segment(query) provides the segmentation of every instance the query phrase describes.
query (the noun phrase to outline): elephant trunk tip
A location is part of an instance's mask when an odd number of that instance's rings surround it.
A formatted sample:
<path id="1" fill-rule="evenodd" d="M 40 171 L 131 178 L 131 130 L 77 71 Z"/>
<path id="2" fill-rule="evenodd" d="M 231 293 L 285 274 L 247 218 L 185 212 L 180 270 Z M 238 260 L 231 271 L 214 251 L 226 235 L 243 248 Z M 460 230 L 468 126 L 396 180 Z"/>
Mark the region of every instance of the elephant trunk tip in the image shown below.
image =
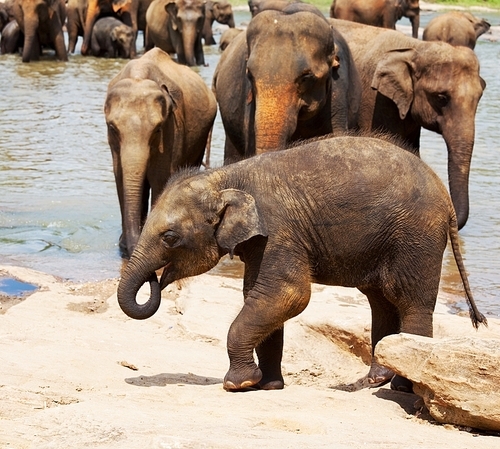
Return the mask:
<path id="1" fill-rule="evenodd" d="M 155 273 L 153 273 L 148 280 L 150 285 L 150 297 L 145 303 L 139 304 L 136 299 L 138 291 L 143 284 L 131 285 L 131 283 L 128 276 L 120 280 L 118 287 L 117 295 L 119 306 L 126 315 L 133 319 L 142 320 L 149 318 L 157 312 L 161 302 L 161 288 Z"/>

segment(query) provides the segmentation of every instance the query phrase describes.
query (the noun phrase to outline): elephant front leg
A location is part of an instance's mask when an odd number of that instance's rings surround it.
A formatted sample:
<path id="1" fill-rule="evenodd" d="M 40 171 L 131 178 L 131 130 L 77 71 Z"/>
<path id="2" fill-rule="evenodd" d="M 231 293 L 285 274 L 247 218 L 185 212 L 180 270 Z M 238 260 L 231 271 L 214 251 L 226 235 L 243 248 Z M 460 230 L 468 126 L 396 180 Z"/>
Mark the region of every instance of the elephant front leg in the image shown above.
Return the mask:
<path id="1" fill-rule="evenodd" d="M 246 304 L 240 312 L 232 324 L 229 330 L 227 342 L 227 349 L 230 362 L 230 367 L 224 379 L 223 388 L 228 391 L 236 391 L 252 387 L 260 382 L 263 376 L 261 371 L 254 361 L 253 353 L 258 341 L 265 338 L 265 332 L 258 326 L 252 323 L 258 323 L 250 305 Z"/>
<path id="2" fill-rule="evenodd" d="M 310 294 L 310 284 L 309 279 L 298 279 L 295 275 L 293 279 L 289 279 L 278 284 L 274 283 L 272 288 L 265 292 L 265 286 L 270 280 L 259 283 L 258 293 L 254 297 L 249 289 L 245 297 L 245 304 L 231 326 L 228 335 L 228 353 L 230 361 L 230 368 L 224 379 L 224 389 L 229 390 L 239 390 L 244 388 L 253 387 L 269 390 L 284 388 L 284 382 L 281 370 L 281 364 L 283 348 L 283 326 L 286 321 L 302 312 L 309 302 Z M 245 272 L 245 285 L 258 284 L 248 280 L 252 276 Z M 290 269 L 290 273 L 308 273 L 305 269 Z M 276 279 L 283 279 L 287 278 L 287 273 L 276 273 Z M 255 363 L 253 355 L 254 348 L 259 359 L 259 367 Z"/>
<path id="3" fill-rule="evenodd" d="M 259 389 L 268 390 L 284 389 L 284 381 L 281 370 L 281 365 L 283 350 L 283 343 L 284 329 L 281 327 L 270 335 L 261 343 L 256 348 L 256 352 L 259 362 L 259 368 L 262 373 L 262 378 L 258 384 Z"/>

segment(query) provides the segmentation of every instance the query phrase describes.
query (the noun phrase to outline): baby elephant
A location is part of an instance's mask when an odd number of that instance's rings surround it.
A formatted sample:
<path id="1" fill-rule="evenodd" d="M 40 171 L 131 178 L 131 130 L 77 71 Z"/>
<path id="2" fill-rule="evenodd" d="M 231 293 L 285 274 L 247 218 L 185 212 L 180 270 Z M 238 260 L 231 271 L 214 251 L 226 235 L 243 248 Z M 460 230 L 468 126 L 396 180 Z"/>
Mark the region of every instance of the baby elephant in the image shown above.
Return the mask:
<path id="1" fill-rule="evenodd" d="M 367 296 L 372 310 L 372 349 L 386 335 L 402 332 L 432 337 L 433 313 L 438 292 L 443 254 L 448 236 L 465 290 L 473 326 L 487 321 L 476 308 L 468 283 L 460 252 L 456 216 L 446 189 L 438 177 L 421 159 L 385 140 L 367 137 L 344 136 L 314 141 L 283 151 L 268 153 L 216 169 L 199 172 L 187 171 L 170 181 L 147 220 L 136 248 L 122 275 L 118 288 L 118 301 L 125 314 L 136 319 L 144 319 L 153 315 L 159 307 L 161 290 L 174 281 L 206 272 L 215 266 L 224 254 L 239 256 L 245 265 L 243 293 L 245 304 L 229 329 L 227 344 L 230 366 L 224 380 L 225 390 L 237 390 L 253 386 L 265 389 L 281 389 L 285 385 L 281 370 L 284 323 L 304 310 L 310 299 L 312 283 L 356 287 Z M 373 384 L 392 379 L 394 373 L 372 361 L 368 377 Z M 138 304 L 135 297 L 139 289 L 148 280 L 151 287 L 151 296 L 145 304 Z M 411 382 L 396 376 L 392 380 L 394 389 L 411 390 Z M 161 268 L 163 272 L 159 281 L 154 271 Z M 259 365 L 254 363 L 253 350 L 257 353 Z"/>
<path id="2" fill-rule="evenodd" d="M 134 34 L 132 28 L 114 17 L 103 17 L 96 22 L 92 30 L 91 43 L 91 51 L 93 56 L 112 58 L 122 58 L 129 59 L 134 38 Z"/>

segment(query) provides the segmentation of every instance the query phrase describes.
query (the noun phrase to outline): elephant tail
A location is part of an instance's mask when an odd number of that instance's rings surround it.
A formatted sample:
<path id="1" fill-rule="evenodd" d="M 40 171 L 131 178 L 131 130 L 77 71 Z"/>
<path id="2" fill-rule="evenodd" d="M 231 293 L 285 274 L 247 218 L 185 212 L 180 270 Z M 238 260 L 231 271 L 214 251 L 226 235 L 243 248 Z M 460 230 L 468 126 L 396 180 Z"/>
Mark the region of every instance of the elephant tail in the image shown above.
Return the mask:
<path id="1" fill-rule="evenodd" d="M 452 250 L 460 275 L 464 287 L 466 299 L 469 309 L 469 314 L 474 328 L 478 329 L 480 322 L 487 327 L 487 319 L 478 309 L 475 303 L 470 287 L 460 249 L 458 234 L 458 227 L 456 215 L 453 206 L 451 206 L 451 214 L 449 224 L 449 233 Z"/>

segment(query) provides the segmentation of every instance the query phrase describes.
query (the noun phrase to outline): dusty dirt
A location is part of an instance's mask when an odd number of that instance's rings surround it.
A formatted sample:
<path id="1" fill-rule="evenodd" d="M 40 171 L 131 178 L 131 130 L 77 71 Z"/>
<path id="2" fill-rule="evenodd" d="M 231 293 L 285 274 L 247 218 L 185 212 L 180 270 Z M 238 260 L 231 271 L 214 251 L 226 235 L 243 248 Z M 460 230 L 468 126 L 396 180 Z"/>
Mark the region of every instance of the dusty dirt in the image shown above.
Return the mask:
<path id="1" fill-rule="evenodd" d="M 150 320 L 136 321 L 127 318 L 116 304 L 116 279 L 91 284 L 71 284 L 45 274 L 21 268 L 0 266 L 0 271 L 20 280 L 37 284 L 40 288 L 22 301 L 16 300 L 0 316 L 0 448 L 232 448 L 446 448 L 494 449 L 500 446 L 500 436 L 475 430 L 435 423 L 422 406 L 419 396 L 395 392 L 387 386 L 367 388 L 363 378 L 368 369 L 369 308 L 363 296 L 355 290 L 314 285 L 312 301 L 304 313 L 286 324 L 283 369 L 286 385 L 283 391 L 250 391 L 242 393 L 228 393 L 222 389 L 222 380 L 228 367 L 225 340 L 228 327 L 242 304 L 241 280 L 206 274 L 189 280 L 181 288 L 172 285 L 165 292 L 160 310 Z M 451 316 L 441 302 L 435 315 L 437 337 L 451 332 L 500 337 L 500 322 L 490 319 L 490 329 L 474 332 L 468 318 Z"/>

